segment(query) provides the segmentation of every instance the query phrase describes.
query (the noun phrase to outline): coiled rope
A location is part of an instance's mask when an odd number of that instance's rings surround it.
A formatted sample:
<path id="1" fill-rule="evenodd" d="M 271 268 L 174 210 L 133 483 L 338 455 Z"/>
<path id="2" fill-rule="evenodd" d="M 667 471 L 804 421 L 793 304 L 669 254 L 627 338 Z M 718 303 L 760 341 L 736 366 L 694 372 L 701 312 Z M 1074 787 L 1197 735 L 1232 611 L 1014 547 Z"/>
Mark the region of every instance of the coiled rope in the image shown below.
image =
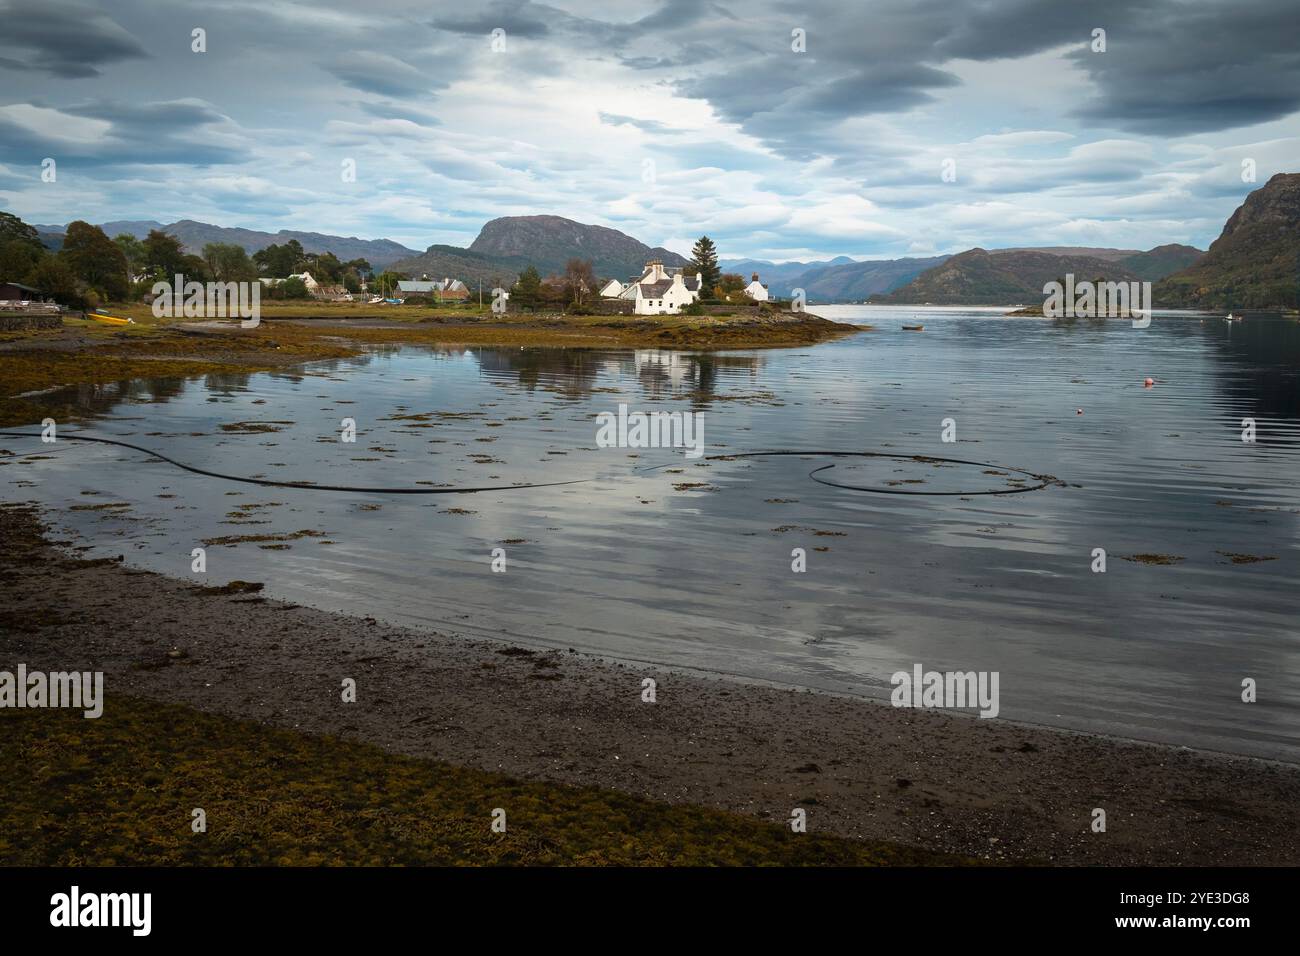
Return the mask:
<path id="1" fill-rule="evenodd" d="M 872 487 L 837 482 L 821 476 L 825 472 L 836 467 L 834 463 L 815 468 L 808 475 L 812 480 L 830 487 L 870 493 L 921 496 L 977 496 L 1014 494 L 1040 490 L 1060 482 L 1054 477 L 988 463 L 950 458 L 862 451 L 806 450 L 771 450 L 704 456 L 706 462 L 769 457 L 879 458 L 934 464 L 957 464 L 979 467 L 1004 473 L 1021 475 L 1034 480 L 1036 484 L 999 490 L 945 491 Z M 369 494 L 445 495 L 555 487 L 594 482 L 595 478 L 570 479 L 565 481 L 442 488 L 418 488 L 407 486 L 368 486 L 328 485 L 298 481 L 284 481 L 227 474 L 183 463 L 151 449 L 121 440 L 66 433 L 59 439 L 117 446 L 137 451 L 197 475 L 253 485 L 303 490 Z M 39 433 L 0 431 L 1 437 L 41 438 Z M 675 462 L 639 469 L 637 473 L 646 473 L 676 466 Z"/>

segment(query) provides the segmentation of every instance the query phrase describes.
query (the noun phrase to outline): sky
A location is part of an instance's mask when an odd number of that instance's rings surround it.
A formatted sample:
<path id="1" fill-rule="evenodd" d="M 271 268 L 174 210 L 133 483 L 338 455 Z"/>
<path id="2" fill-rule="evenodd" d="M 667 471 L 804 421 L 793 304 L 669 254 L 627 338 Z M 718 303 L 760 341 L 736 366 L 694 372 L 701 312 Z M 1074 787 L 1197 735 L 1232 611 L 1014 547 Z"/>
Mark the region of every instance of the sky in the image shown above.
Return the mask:
<path id="1" fill-rule="evenodd" d="M 0 0 L 0 208 L 33 222 L 194 219 L 224 226 L 389 238 L 420 250 L 434 243 L 469 245 L 485 221 L 507 215 L 551 214 L 619 229 L 648 244 L 686 253 L 701 233 L 714 238 L 723 257 L 780 261 L 937 255 L 981 247 L 1081 245 L 1144 249 L 1173 241 L 1207 247 L 1244 196 L 1277 172 L 1300 172 L 1300 44 L 1296 44 L 1297 0 L 813 0 L 406 1 L 118 0 L 96 4 L 51 0 Z"/>

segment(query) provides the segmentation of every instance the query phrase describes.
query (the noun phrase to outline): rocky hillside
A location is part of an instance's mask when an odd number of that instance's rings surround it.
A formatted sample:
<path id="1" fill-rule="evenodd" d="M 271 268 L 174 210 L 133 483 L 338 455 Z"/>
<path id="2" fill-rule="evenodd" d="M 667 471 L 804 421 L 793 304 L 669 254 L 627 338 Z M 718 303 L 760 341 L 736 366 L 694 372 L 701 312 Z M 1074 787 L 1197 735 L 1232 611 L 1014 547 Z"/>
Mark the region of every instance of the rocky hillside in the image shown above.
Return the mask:
<path id="1" fill-rule="evenodd" d="M 1167 307 L 1201 308 L 1214 310 L 1300 308 L 1300 173 L 1275 174 L 1264 186 L 1251 192 L 1228 220 L 1222 232 L 1205 255 L 1189 267 L 1163 279 L 1153 289 L 1155 304 Z"/>
<path id="2" fill-rule="evenodd" d="M 652 248 L 617 230 L 600 226 L 583 224 L 557 216 L 541 215 L 497 218 L 486 223 L 467 251 L 499 260 L 524 259 L 535 265 L 542 274 L 562 273 L 569 258 L 590 259 L 597 277 L 626 279 L 634 275 L 639 276 L 648 260 L 659 258 L 667 266 L 684 266 L 689 261 L 685 257 L 662 248 Z"/>
<path id="3" fill-rule="evenodd" d="M 886 304 L 985 305 L 1009 305 L 1043 300 L 1043 285 L 1071 273 L 1078 279 L 1120 281 L 1134 281 L 1141 277 L 1121 263 L 1089 256 L 1061 255 L 1036 251 L 992 251 L 976 248 L 955 256 L 919 275 L 916 279 L 888 294 L 873 296 L 871 302 Z"/>

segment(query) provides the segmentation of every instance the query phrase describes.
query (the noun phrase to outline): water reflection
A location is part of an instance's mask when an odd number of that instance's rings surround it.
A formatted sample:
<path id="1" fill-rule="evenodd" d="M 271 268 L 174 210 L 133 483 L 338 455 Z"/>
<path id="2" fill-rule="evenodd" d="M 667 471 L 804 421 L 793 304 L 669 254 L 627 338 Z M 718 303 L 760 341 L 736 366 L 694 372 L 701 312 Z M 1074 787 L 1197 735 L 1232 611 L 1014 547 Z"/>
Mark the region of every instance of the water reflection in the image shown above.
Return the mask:
<path id="1" fill-rule="evenodd" d="M 272 551 L 251 542 L 213 548 L 212 575 L 264 581 L 274 596 L 461 633 L 500 636 L 868 695 L 884 695 L 890 673 L 920 660 L 927 668 L 1001 671 L 1004 716 L 1300 760 L 1300 667 L 1294 577 L 1300 542 L 1300 413 L 1295 390 L 1300 334 L 1294 321 L 1160 316 L 1144 331 L 1125 322 L 1058 324 L 975 310 L 843 309 L 841 317 L 872 324 L 876 331 L 811 349 L 714 353 L 496 348 L 400 349 L 284 373 L 136 382 L 68 391 L 103 433 L 162 443 L 174 457 L 223 470 L 340 484 L 461 484 L 593 478 L 589 484 L 430 501 L 232 488 L 110 450 L 70 449 L 0 472 L 7 493 L 39 498 L 62 513 L 69 532 L 145 567 L 185 576 L 193 542 L 253 532 L 322 531 Z M 1007 498 L 902 500 L 821 486 L 807 479 L 821 459 L 686 460 L 670 451 L 596 448 L 594 416 L 618 405 L 703 411 L 709 455 L 778 448 L 867 449 L 978 460 L 1060 476 L 1069 486 Z M 859 479 L 945 488 L 974 475 L 881 460 Z M 1256 705 L 1241 705 L 1237 690 L 1246 675 L 1269 687 Z M 71 511 L 87 491 L 132 510 Z M 492 575 L 485 557 L 508 541 L 509 574 Z M 1240 418 L 1259 418 L 1258 443 L 1240 442 Z M 356 419 L 358 442 L 339 442 L 341 417 Z M 791 573 L 791 549 L 806 549 L 808 573 Z M 1089 570 L 1097 547 L 1109 554 L 1104 575 Z M 956 420 L 956 445 L 940 440 L 945 417 Z M 924 333 L 902 332 L 922 314 Z"/>

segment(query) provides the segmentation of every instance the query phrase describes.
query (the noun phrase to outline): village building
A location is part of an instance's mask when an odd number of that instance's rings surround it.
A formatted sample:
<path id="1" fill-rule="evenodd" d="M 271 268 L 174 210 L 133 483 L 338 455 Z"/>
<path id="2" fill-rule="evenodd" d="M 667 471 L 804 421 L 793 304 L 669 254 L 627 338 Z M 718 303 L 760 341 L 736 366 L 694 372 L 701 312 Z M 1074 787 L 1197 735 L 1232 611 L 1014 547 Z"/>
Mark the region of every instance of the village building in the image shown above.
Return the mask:
<path id="1" fill-rule="evenodd" d="M 320 288 L 320 284 L 313 278 L 309 272 L 304 271 L 302 274 L 292 274 L 287 278 L 296 278 L 302 280 L 308 291 L 311 295 L 316 295 Z"/>
<path id="2" fill-rule="evenodd" d="M 610 279 L 608 283 L 601 289 L 599 294 L 604 298 L 619 298 L 628 286 L 616 279 Z"/>
<path id="3" fill-rule="evenodd" d="M 4 302 L 16 304 L 24 304 L 36 301 L 43 301 L 47 296 L 40 290 L 20 283 L 7 281 L 0 281 L 0 302 Z"/>
<path id="4" fill-rule="evenodd" d="M 641 277 L 632 283 L 620 294 L 619 299 L 634 301 L 634 314 L 650 315 L 663 314 L 676 314 L 699 299 L 701 288 L 701 278 L 699 274 L 687 278 L 680 270 L 669 272 L 660 260 L 653 260 L 647 264 Z"/>
<path id="5" fill-rule="evenodd" d="M 767 286 L 763 285 L 759 282 L 759 274 L 756 272 L 752 274 L 751 282 L 745 287 L 744 292 L 749 298 L 755 301 L 768 301 L 769 295 Z"/>
<path id="6" fill-rule="evenodd" d="M 427 279 L 419 280 L 401 280 L 397 283 L 399 292 L 404 295 L 425 295 L 434 297 L 444 301 L 463 301 L 469 298 L 469 288 L 460 280 L 445 278 L 440 281 L 432 281 Z"/>

